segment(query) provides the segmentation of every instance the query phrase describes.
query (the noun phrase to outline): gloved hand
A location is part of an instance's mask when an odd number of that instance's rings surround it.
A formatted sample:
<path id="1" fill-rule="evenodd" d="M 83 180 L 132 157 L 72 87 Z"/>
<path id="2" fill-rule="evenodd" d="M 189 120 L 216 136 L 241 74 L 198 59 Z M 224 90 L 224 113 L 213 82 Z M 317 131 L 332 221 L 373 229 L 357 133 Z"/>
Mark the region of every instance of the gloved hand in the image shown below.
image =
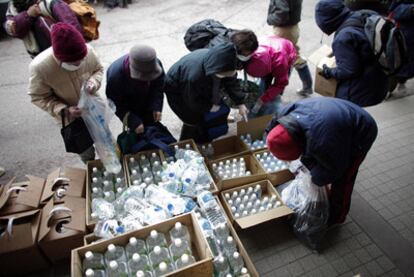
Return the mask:
<path id="1" fill-rule="evenodd" d="M 211 107 L 210 112 L 215 112 L 219 111 L 220 107 L 221 106 L 217 105 L 213 104 L 212 109 Z"/>
<path id="2" fill-rule="evenodd" d="M 330 68 L 325 64 L 324 64 L 322 69 L 323 70 L 319 72 L 319 75 L 323 76 L 324 78 L 329 79 L 333 77 L 332 74 L 332 68 Z"/>
<path id="3" fill-rule="evenodd" d="M 248 119 L 247 115 L 249 111 L 248 111 L 247 107 L 243 104 L 242 104 L 238 106 L 239 112 L 239 113 L 247 123 Z"/>
<path id="4" fill-rule="evenodd" d="M 256 102 L 252 109 L 251 108 L 251 113 L 256 114 L 258 113 L 260 109 L 263 105 L 263 101 L 259 98 Z"/>

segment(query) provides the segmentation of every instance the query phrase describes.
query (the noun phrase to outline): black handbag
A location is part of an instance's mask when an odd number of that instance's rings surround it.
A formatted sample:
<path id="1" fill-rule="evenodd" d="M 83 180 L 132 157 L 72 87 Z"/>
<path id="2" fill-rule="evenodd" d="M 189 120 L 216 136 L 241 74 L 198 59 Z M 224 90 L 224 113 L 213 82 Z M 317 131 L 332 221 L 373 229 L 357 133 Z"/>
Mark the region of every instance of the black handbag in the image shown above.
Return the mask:
<path id="1" fill-rule="evenodd" d="M 69 124 L 65 126 L 65 111 L 62 109 L 61 114 L 62 124 L 61 133 L 65 146 L 66 152 L 80 154 L 87 150 L 87 149 L 93 145 L 93 141 L 87 128 L 82 118 L 78 118 L 73 121 Z"/>

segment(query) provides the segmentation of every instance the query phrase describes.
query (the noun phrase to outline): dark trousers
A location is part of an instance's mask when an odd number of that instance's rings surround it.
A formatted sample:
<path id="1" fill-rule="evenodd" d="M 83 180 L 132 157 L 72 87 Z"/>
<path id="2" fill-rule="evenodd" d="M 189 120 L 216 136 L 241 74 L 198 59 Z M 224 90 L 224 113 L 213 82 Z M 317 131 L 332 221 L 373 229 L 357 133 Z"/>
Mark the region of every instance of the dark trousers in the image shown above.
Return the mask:
<path id="1" fill-rule="evenodd" d="M 332 185 L 329 197 L 330 203 L 330 215 L 328 225 L 330 225 L 344 222 L 349 211 L 351 203 L 351 199 L 353 190 L 359 167 L 365 158 L 367 153 L 360 154 L 354 159 L 345 175 L 339 181 L 332 183 Z"/>

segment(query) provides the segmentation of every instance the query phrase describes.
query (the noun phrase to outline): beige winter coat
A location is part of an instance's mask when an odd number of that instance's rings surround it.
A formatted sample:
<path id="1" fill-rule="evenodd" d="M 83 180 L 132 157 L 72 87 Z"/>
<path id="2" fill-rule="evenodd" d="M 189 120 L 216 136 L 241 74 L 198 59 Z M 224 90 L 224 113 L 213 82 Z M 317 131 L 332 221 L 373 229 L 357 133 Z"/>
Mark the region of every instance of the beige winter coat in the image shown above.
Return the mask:
<path id="1" fill-rule="evenodd" d="M 48 48 L 37 56 L 30 64 L 29 69 L 30 73 L 29 88 L 29 94 L 31 98 L 31 102 L 54 117 L 61 123 L 60 114 L 61 110 L 70 106 L 77 106 L 80 96 L 81 87 L 84 81 L 89 80 L 95 83 L 97 88 L 100 87 L 104 69 L 99 60 L 93 48 L 87 44 L 88 53 L 79 69 L 75 71 L 69 71 L 62 68 L 59 61 L 54 57 L 52 47 Z"/>

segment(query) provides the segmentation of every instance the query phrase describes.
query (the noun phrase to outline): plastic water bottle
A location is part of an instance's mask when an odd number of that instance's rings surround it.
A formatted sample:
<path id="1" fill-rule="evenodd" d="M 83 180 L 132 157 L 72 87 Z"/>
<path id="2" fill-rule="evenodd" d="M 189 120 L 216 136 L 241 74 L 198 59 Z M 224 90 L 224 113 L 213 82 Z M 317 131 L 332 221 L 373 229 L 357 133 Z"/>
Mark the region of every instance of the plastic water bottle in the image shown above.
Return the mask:
<path id="1" fill-rule="evenodd" d="M 109 202 L 113 202 L 115 199 L 115 193 L 112 191 L 105 191 L 104 194 L 104 200 L 108 201 Z"/>
<path id="2" fill-rule="evenodd" d="M 170 236 L 172 241 L 179 238 L 179 239 L 187 241 L 190 245 L 191 242 L 190 237 L 188 230 L 188 228 L 180 222 L 176 222 L 174 226 L 169 232 Z"/>
<path id="3" fill-rule="evenodd" d="M 100 178 L 102 177 L 102 173 L 101 172 L 97 167 L 93 167 L 92 169 L 91 176 L 93 178 Z"/>
<path id="4" fill-rule="evenodd" d="M 201 209 L 206 216 L 209 221 L 212 225 L 213 229 L 214 229 L 221 224 L 222 224 L 227 222 L 226 218 L 216 200 L 212 194 L 212 193 L 208 191 L 204 191 L 197 196 L 197 201 L 200 206 Z"/>
<path id="5" fill-rule="evenodd" d="M 108 277 L 128 277 L 128 270 L 125 262 L 118 262 L 114 260 L 113 260 L 109 262 L 109 266 L 107 269 L 107 273 Z"/>
<path id="6" fill-rule="evenodd" d="M 85 257 L 83 261 L 83 267 L 84 271 L 88 269 L 105 269 L 105 263 L 103 255 L 100 253 L 96 253 L 89 251 L 88 250 L 85 254 Z"/>
<path id="7" fill-rule="evenodd" d="M 162 276 L 167 274 L 173 271 L 174 271 L 174 266 L 170 263 L 162 262 L 156 267 L 155 268 L 155 275 L 158 276 Z"/>
<path id="8" fill-rule="evenodd" d="M 195 263 L 195 259 L 194 256 L 186 254 L 183 254 L 175 263 L 177 269 L 181 269 L 182 268 L 192 264 Z"/>
<path id="9" fill-rule="evenodd" d="M 93 199 L 96 198 L 101 198 L 103 197 L 103 193 L 102 189 L 97 187 L 93 187 L 92 190 L 91 198 Z"/>
<path id="10" fill-rule="evenodd" d="M 151 172 L 147 167 L 145 167 L 143 168 L 142 177 L 145 181 L 147 179 L 145 178 L 150 178 L 152 181 L 153 177 L 153 176 Z"/>
<path id="11" fill-rule="evenodd" d="M 131 172 L 133 171 L 131 170 L 137 170 L 138 172 L 139 168 L 139 164 L 137 160 L 136 161 L 135 157 L 131 157 L 130 156 L 128 165 Z"/>
<path id="12" fill-rule="evenodd" d="M 167 248 L 158 246 L 155 246 L 152 252 L 151 253 L 150 251 L 149 258 L 154 268 L 156 268 L 160 263 L 164 262 L 170 264 L 171 262 L 171 260 L 169 252 Z"/>
<path id="13" fill-rule="evenodd" d="M 114 189 L 112 181 L 107 181 L 106 179 L 103 183 L 103 188 L 102 188 L 104 192 L 109 191 L 113 191 Z"/>
<path id="14" fill-rule="evenodd" d="M 107 171 L 104 171 L 103 174 L 103 181 L 108 181 L 112 182 L 113 180 L 113 174 Z"/>
<path id="15" fill-rule="evenodd" d="M 160 161 L 157 160 L 153 162 L 152 167 L 152 172 L 155 173 L 159 171 L 162 172 L 163 170 L 162 166 L 160 162 Z"/>
<path id="16" fill-rule="evenodd" d="M 135 237 L 131 237 L 129 240 L 129 242 L 126 246 L 125 249 L 127 256 L 128 259 L 131 259 L 133 255 L 137 253 L 141 255 L 145 255 L 147 254 L 145 242 L 142 240 Z"/>
<path id="17" fill-rule="evenodd" d="M 142 169 L 145 168 L 149 168 L 150 166 L 150 162 L 146 157 L 145 155 L 141 155 L 140 158 L 139 163 Z"/>
<path id="18" fill-rule="evenodd" d="M 191 185 L 194 185 L 196 181 L 198 176 L 198 172 L 196 168 L 192 166 L 190 166 L 184 171 L 181 177 L 181 181 Z"/>
<path id="19" fill-rule="evenodd" d="M 136 169 L 133 169 L 130 176 L 132 182 L 137 181 L 139 183 L 143 182 L 142 181 L 141 176 Z"/>
<path id="20" fill-rule="evenodd" d="M 221 256 L 216 257 L 213 262 L 214 268 L 214 276 L 217 277 L 224 277 L 230 272 L 230 268 L 228 263 L 225 257 Z"/>
<path id="21" fill-rule="evenodd" d="M 211 253 L 212 251 L 213 256 L 218 256 L 220 253 L 220 249 L 218 244 L 217 243 L 217 239 L 214 234 L 213 230 L 210 223 L 207 219 L 203 218 L 200 213 L 196 212 L 197 221 L 210 247 Z"/>
<path id="22" fill-rule="evenodd" d="M 233 273 L 237 275 L 240 274 L 241 271 L 244 266 L 244 262 L 242 256 L 238 253 L 240 252 L 235 251 L 229 258 L 229 263 Z"/>
<path id="23" fill-rule="evenodd" d="M 91 203 L 92 208 L 92 212 L 96 214 L 97 218 L 102 219 L 100 220 L 106 219 L 110 219 L 114 217 L 115 215 L 115 209 L 112 203 L 100 198 L 97 198 L 92 200 L 92 205 Z"/>
<path id="24" fill-rule="evenodd" d="M 152 230 L 146 240 L 147 247 L 147 251 L 150 252 L 157 246 L 162 247 L 167 247 L 167 242 L 165 237 L 164 234 L 160 233 L 155 230 Z"/>
<path id="25" fill-rule="evenodd" d="M 105 256 L 106 263 L 109 264 L 111 261 L 126 262 L 126 258 L 124 248 L 120 246 L 116 246 L 113 244 L 109 244 L 106 251 Z"/>
<path id="26" fill-rule="evenodd" d="M 212 157 L 214 156 L 215 152 L 213 145 L 210 143 L 209 145 L 208 143 L 207 150 L 207 157 L 211 158 Z"/>
<path id="27" fill-rule="evenodd" d="M 236 243 L 233 238 L 232 236 L 228 236 L 226 240 L 223 241 L 222 246 L 222 250 L 227 257 L 231 256 L 233 253 L 237 251 L 237 247 Z"/>
<path id="28" fill-rule="evenodd" d="M 156 162 L 160 163 L 160 159 L 158 155 L 156 155 L 158 154 L 154 152 L 152 153 L 151 154 L 150 161 L 151 165 L 154 165 L 155 161 Z"/>
<path id="29" fill-rule="evenodd" d="M 102 179 L 100 178 L 98 179 L 97 177 L 93 177 L 92 180 L 91 187 L 94 188 L 94 187 L 98 188 L 102 188 Z"/>
<path id="30" fill-rule="evenodd" d="M 219 225 L 214 229 L 214 232 L 216 236 L 220 241 L 224 241 L 229 235 L 229 230 L 226 224 L 224 223 Z"/>
<path id="31" fill-rule="evenodd" d="M 129 261 L 128 264 L 129 271 L 131 275 L 131 276 L 135 276 L 137 271 L 141 270 L 142 271 L 151 271 L 151 266 L 148 257 L 145 255 L 141 255 L 137 253 L 135 253 Z"/>
<path id="32" fill-rule="evenodd" d="M 106 274 L 104 270 L 95 270 L 90 268 L 85 271 L 85 277 L 106 277 Z"/>
<path id="33" fill-rule="evenodd" d="M 119 188 L 125 189 L 127 187 L 124 179 L 122 178 L 118 178 L 117 177 L 116 182 L 114 186 L 116 191 Z"/>
<path id="34" fill-rule="evenodd" d="M 178 260 L 183 254 L 186 254 L 191 255 L 192 253 L 190 247 L 191 247 L 186 240 L 182 240 L 179 238 L 175 239 L 174 239 L 172 244 L 170 245 L 169 249 L 172 257 L 174 261 Z"/>
<path id="35" fill-rule="evenodd" d="M 254 189 L 254 193 L 255 193 L 258 199 L 261 199 L 262 191 L 261 186 L 258 184 L 257 184 Z"/>
<path id="36" fill-rule="evenodd" d="M 152 272 L 153 271 L 144 271 L 140 270 L 138 271 L 137 271 L 135 276 L 138 277 L 152 277 L 154 276 Z"/>
<path id="37" fill-rule="evenodd" d="M 248 274 L 248 269 L 245 267 L 243 267 L 240 272 L 240 276 L 241 274 L 242 276 Z"/>

